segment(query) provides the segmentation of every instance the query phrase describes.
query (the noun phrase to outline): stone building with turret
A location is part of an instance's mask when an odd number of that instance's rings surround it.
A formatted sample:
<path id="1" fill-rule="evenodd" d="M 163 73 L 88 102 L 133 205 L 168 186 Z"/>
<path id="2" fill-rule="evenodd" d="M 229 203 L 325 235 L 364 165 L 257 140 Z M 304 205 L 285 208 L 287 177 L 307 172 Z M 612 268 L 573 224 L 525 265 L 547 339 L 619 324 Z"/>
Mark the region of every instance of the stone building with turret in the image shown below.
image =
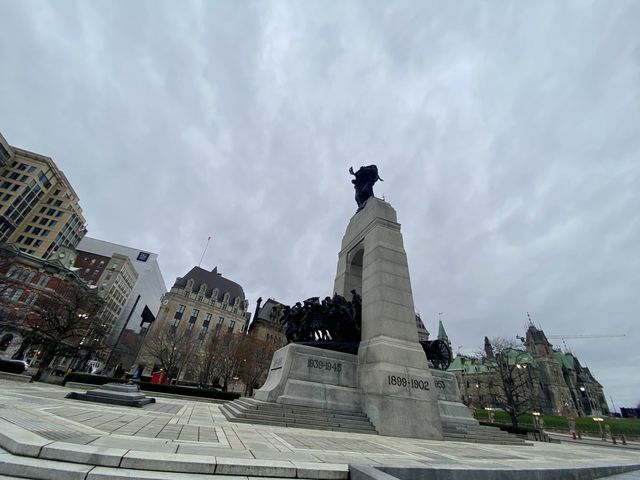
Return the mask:
<path id="1" fill-rule="evenodd" d="M 596 380 L 588 368 L 584 367 L 573 353 L 563 352 L 553 347 L 542 330 L 530 323 L 523 341 L 524 351 L 514 356 L 526 371 L 528 377 L 526 393 L 535 409 L 547 414 L 588 416 L 607 415 L 609 411 L 602 385 Z M 496 383 L 495 374 L 480 358 L 458 355 L 451 364 L 448 370 L 456 375 L 460 390 L 464 402 L 477 408 L 492 407 L 495 394 L 492 389 Z M 485 336 L 484 343 L 485 358 L 490 359 L 493 355 L 493 349 L 490 340 Z"/>
<path id="2" fill-rule="evenodd" d="M 257 301 L 254 313 L 248 328 L 248 334 L 260 340 L 270 343 L 277 349 L 287 344 L 287 340 L 280 322 L 280 318 L 283 312 L 284 305 L 269 297 L 263 305 L 261 296 Z"/>

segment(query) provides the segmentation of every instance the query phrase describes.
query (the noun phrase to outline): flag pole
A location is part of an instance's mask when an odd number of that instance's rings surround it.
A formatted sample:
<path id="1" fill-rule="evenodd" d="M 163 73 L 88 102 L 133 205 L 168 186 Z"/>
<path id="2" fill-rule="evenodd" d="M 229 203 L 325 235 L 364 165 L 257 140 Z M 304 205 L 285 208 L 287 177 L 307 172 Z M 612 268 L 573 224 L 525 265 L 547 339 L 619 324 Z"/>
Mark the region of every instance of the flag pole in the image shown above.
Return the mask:
<path id="1" fill-rule="evenodd" d="M 211 236 L 209 236 L 202 255 L 200 261 L 198 265 L 199 268 L 201 264 L 207 249 L 211 238 Z"/>

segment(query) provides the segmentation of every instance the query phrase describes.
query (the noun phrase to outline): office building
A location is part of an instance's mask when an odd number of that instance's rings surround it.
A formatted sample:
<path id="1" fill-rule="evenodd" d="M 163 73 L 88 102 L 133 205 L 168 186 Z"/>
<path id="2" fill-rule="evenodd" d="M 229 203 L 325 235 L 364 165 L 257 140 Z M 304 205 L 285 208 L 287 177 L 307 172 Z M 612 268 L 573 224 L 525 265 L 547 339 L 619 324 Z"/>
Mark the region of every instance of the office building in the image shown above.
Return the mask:
<path id="1" fill-rule="evenodd" d="M 121 292 L 125 291 L 122 283 L 126 284 L 125 278 L 133 279 L 133 270 L 137 276 L 126 301 L 123 306 L 118 305 L 119 313 L 117 319 L 112 325 L 109 336 L 105 340 L 108 345 L 115 345 L 126 327 L 135 331 L 139 331 L 143 323 L 152 323 L 159 312 L 161 299 L 167 290 L 158 263 L 158 254 L 141 249 L 121 245 L 85 236 L 77 247 L 76 267 L 81 268 L 83 277 L 99 287 L 106 282 L 105 289 L 110 288 L 109 282 L 117 282 L 118 277 L 122 279 L 121 285 Z M 108 367 L 112 367 L 119 363 L 132 363 L 134 359 L 116 345 L 113 353 L 108 360 Z M 132 272 L 127 265 L 134 267 Z M 111 277 L 107 279 L 110 271 Z"/>
<path id="2" fill-rule="evenodd" d="M 76 247 L 86 232 L 85 222 L 77 194 L 64 174 L 49 157 L 11 146 L 0 135 L 0 242 L 16 245 L 19 250 L 42 258 L 51 258 L 60 246 Z"/>

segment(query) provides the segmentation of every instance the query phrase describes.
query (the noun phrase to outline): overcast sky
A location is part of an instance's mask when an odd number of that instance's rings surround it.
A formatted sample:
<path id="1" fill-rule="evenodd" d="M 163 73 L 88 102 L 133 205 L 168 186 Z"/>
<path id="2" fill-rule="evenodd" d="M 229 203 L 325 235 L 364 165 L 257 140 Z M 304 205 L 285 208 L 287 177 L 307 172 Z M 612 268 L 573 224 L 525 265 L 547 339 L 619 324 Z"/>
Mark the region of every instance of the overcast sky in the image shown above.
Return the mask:
<path id="1" fill-rule="evenodd" d="M 198 263 L 209 235 L 213 236 L 202 265 L 242 285 L 253 309 L 258 295 L 289 303 L 309 297 L 331 294 L 342 235 L 356 208 L 348 168 L 377 163 L 383 180 L 374 190 L 397 210 L 408 257 L 415 304 L 430 331 L 436 333 L 439 311 L 455 349 L 472 354 L 482 346 L 483 337 L 524 335 L 528 313 L 547 334 L 627 334 L 623 337 L 565 341 L 592 371 L 618 407 L 640 403 L 638 314 L 640 309 L 640 1 L 433 2 L 306 2 L 20 1 L 0 0 L 0 129 L 9 143 L 53 158 L 79 193 L 90 236 L 158 253 L 167 286 Z"/>

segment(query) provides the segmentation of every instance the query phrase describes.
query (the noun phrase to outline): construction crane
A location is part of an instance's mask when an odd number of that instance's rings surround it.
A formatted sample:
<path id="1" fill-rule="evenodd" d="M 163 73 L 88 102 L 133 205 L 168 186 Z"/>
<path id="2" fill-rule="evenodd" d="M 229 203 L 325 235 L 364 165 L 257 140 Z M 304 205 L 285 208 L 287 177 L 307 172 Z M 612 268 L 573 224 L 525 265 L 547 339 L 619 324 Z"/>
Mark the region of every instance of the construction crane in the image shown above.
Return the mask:
<path id="1" fill-rule="evenodd" d="M 627 334 L 572 334 L 570 335 L 550 335 L 546 337 L 549 339 L 560 339 L 564 347 L 565 352 L 570 352 L 570 350 L 566 343 L 565 339 L 597 339 L 604 338 L 625 337 Z"/>
<path id="2" fill-rule="evenodd" d="M 566 339 L 599 338 L 625 337 L 627 334 L 583 334 L 585 335 L 577 334 L 571 334 L 569 335 L 547 335 L 546 337 L 549 339 Z"/>

